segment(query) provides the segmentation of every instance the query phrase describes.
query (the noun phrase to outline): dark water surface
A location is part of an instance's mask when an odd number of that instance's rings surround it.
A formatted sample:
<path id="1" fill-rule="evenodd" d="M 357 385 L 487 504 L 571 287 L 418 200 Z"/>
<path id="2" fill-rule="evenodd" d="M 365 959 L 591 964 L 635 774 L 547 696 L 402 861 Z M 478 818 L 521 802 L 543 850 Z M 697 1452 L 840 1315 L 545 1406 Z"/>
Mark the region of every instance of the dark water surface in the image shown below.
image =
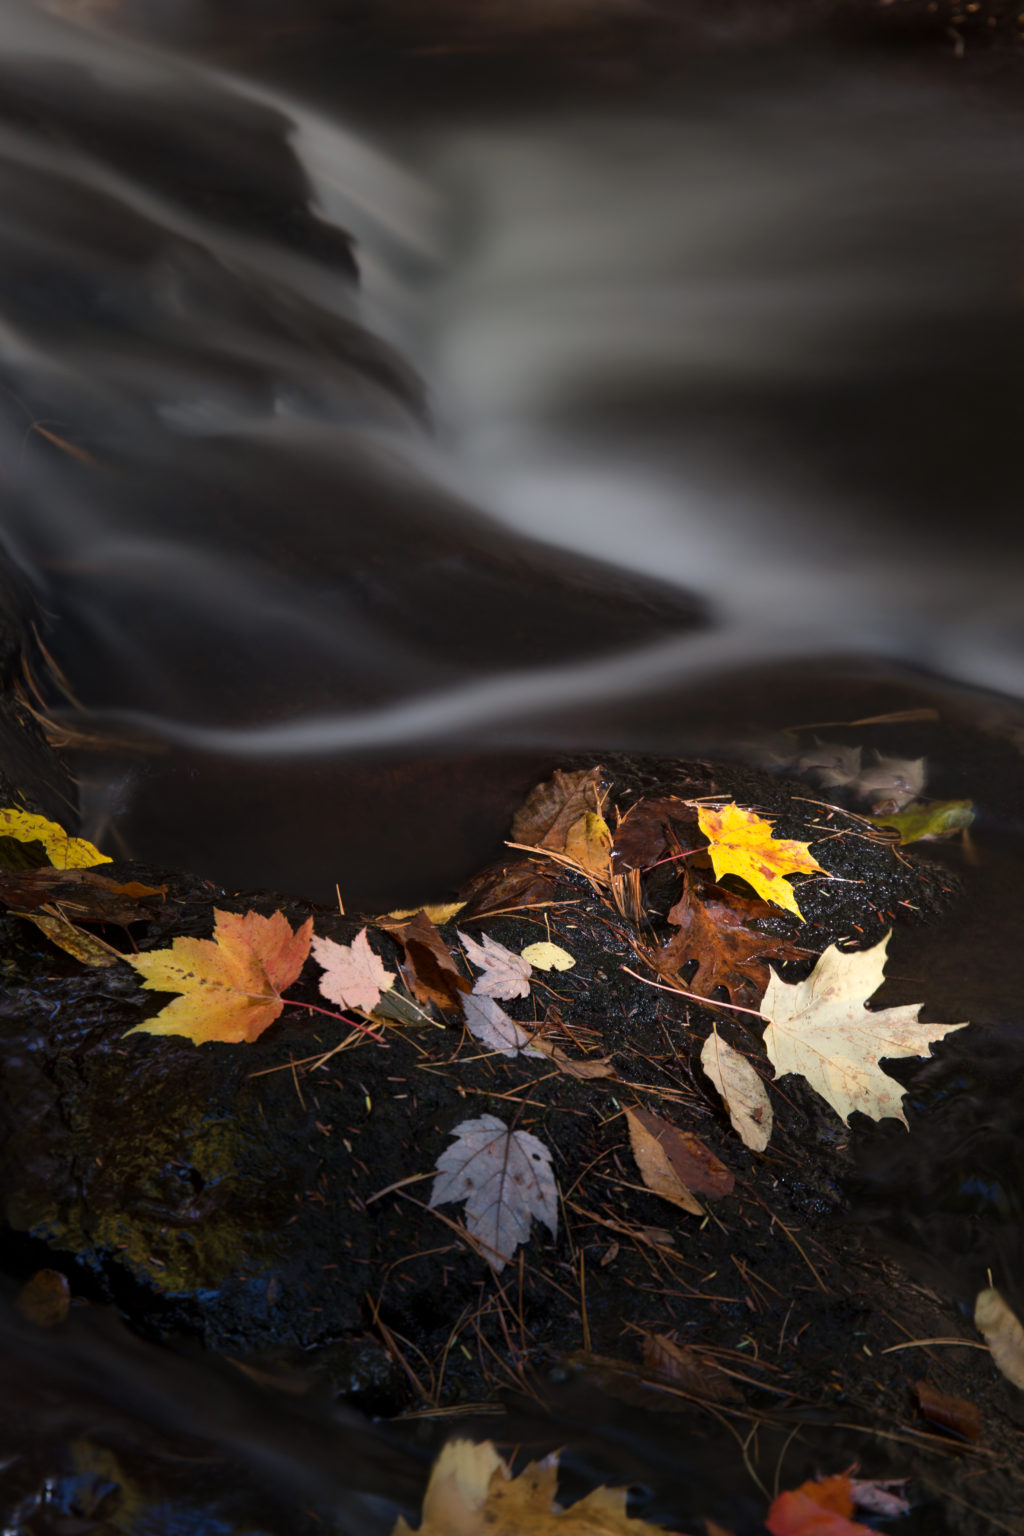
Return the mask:
<path id="1" fill-rule="evenodd" d="M 880 751 L 930 757 L 930 794 L 976 800 L 976 864 L 946 847 L 967 894 L 941 935 L 906 927 L 884 1001 L 916 1001 L 975 1024 L 914 1075 L 911 1137 L 893 1122 L 858 1133 L 856 1211 L 926 1282 L 968 1306 L 990 1267 L 1024 1309 L 1024 1032 L 1024 797 L 1021 786 L 1024 325 L 1021 97 L 1015 61 L 954 60 L 928 37 L 908 53 L 817 45 L 768 49 L 756 26 L 739 48 L 594 45 L 592 51 L 478 41 L 479 68 L 453 45 L 398 47 L 400 7 L 385 44 L 302 9 L 276 47 L 273 16 L 227 20 L 217 7 L 124 12 L 149 41 L 104 34 L 19 0 L 0 14 L 0 444 L 4 556 L 31 605 L 28 696 L 72 746 L 86 832 L 118 852 L 195 870 L 217 881 L 369 906 L 440 896 L 499 846 L 512 807 L 560 751 L 740 752 L 778 727 L 933 705 L 939 724 L 844 733 Z M 56 1391 L 77 1391 L 74 1361 L 62 1364 Z"/>

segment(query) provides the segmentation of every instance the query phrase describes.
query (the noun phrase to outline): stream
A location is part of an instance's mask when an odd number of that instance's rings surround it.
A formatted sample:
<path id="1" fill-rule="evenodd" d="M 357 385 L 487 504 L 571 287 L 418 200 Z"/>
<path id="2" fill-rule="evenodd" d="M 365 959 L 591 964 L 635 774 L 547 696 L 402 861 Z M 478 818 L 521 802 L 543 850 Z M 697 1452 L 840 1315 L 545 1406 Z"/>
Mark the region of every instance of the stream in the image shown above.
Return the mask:
<path id="1" fill-rule="evenodd" d="M 1024 989 L 1024 639 L 1020 603 L 1024 491 L 1020 55 L 956 54 L 926 31 L 910 48 L 811 34 L 782 41 L 750 19 L 726 37 L 649 7 L 634 31 L 625 5 L 607 22 L 469 24 L 458 6 L 440 8 L 436 32 L 399 3 L 352 17 L 304 3 L 285 25 L 267 6 L 242 21 L 220 5 L 9 3 L 0 12 L 0 557 L 21 606 L 24 700 L 66 752 L 78 785 L 81 833 L 120 857 L 187 870 L 224 886 L 376 911 L 442 897 L 500 851 L 512 810 L 554 761 L 571 752 L 717 757 L 769 766 L 786 728 L 928 763 L 928 795 L 974 801 L 972 842 L 937 845 L 935 856 L 966 885 L 953 925 L 904 929 L 883 1002 L 921 1001 L 933 1017 L 973 1022 L 913 1077 L 910 1136 L 893 1120 L 858 1130 L 847 1183 L 853 1220 L 912 1276 L 969 1315 L 983 1270 L 1024 1306 L 1024 1136 L 1020 1002 Z M 393 1434 L 345 1408 L 353 1473 L 339 1475 L 315 1405 L 284 1405 L 277 1421 L 237 1383 L 144 1355 L 111 1323 L 60 1341 L 26 1338 L 4 1315 L 4 1361 L 56 1438 L 69 1404 L 84 1400 L 117 1439 L 137 1412 L 155 1439 L 195 1423 L 210 1455 L 186 1470 L 210 1495 L 146 1531 L 263 1531 L 247 1480 L 258 1463 L 270 1486 L 336 1502 L 341 1530 L 389 1531 L 395 1502 L 410 1509 L 432 1446 L 428 1429 Z M 672 1485 L 670 1448 L 632 1443 L 628 1424 L 607 1405 L 581 1433 L 576 1472 Z M 75 1488 L 40 1508 L 4 1509 L 4 1536 L 104 1531 L 100 1494 L 84 1525 Z M 728 1484 L 730 1459 L 719 1444 L 690 1473 Z"/>

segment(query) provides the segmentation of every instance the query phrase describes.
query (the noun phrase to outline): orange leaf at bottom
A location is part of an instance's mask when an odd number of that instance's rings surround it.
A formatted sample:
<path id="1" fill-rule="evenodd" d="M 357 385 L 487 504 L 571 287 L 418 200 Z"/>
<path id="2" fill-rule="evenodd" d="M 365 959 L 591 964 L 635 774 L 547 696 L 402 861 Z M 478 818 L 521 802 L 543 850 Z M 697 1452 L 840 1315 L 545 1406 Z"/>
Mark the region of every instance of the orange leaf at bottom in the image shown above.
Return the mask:
<path id="1" fill-rule="evenodd" d="M 782 1493 L 773 1501 L 764 1524 L 773 1536 L 874 1536 L 868 1528 L 849 1519 L 854 1507 L 849 1478 L 841 1475 L 804 1483 L 799 1489 Z"/>

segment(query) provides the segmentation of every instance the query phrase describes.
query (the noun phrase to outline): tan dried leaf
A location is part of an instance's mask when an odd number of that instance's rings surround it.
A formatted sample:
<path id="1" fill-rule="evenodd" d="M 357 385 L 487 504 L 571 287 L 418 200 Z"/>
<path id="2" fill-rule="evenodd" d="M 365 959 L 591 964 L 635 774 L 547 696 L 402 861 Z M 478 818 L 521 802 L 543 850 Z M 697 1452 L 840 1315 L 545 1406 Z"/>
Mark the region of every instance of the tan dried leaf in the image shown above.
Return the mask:
<path id="1" fill-rule="evenodd" d="M 810 976 L 802 983 L 786 984 L 773 972 L 761 1005 L 761 1014 L 768 1022 L 763 1041 L 778 1078 L 792 1072 L 803 1076 L 845 1122 L 856 1109 L 876 1120 L 892 1116 L 907 1124 L 902 1105 L 905 1089 L 880 1069 L 880 1059 L 930 1055 L 930 1043 L 967 1025 L 919 1023 L 917 1019 L 922 1003 L 869 1011 L 864 1003 L 882 984 L 889 933 L 870 950 L 845 952 L 832 945 L 822 954 Z"/>
<path id="2" fill-rule="evenodd" d="M 655 1193 L 692 1214 L 703 1215 L 703 1208 L 694 1197 L 695 1190 L 714 1198 L 730 1193 L 735 1181 L 731 1172 L 695 1137 L 645 1109 L 635 1107 L 626 1110 L 631 1145 L 643 1182 Z"/>
<path id="3" fill-rule="evenodd" d="M 511 841 L 561 852 L 565 851 L 568 832 L 587 812 L 601 813 L 602 799 L 601 787 L 603 771 L 600 765 L 570 773 L 555 769 L 551 779 L 537 784 L 513 819 L 511 830 Z"/>
<path id="4" fill-rule="evenodd" d="M 993 1361 L 1000 1372 L 1018 1388 L 1024 1389 L 1024 1327 L 997 1289 L 989 1287 L 978 1295 L 975 1306 L 974 1321 L 989 1347 Z"/>
<path id="5" fill-rule="evenodd" d="M 723 1039 L 716 1030 L 705 1042 L 701 1054 L 702 1067 L 721 1095 L 733 1126 L 746 1146 L 755 1151 L 763 1151 L 769 1143 L 773 1124 L 772 1107 L 762 1080 L 750 1062 Z"/>

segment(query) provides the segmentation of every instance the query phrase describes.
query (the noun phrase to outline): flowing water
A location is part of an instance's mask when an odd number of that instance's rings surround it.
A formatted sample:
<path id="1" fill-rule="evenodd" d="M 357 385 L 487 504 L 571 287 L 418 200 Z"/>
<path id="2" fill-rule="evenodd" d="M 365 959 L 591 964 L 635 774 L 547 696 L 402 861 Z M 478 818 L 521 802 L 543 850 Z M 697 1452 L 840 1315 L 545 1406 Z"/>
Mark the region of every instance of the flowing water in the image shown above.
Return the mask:
<path id="1" fill-rule="evenodd" d="M 203 7 L 156 17 L 172 40 L 132 41 L 14 0 L 0 14 L 0 441 L 4 554 L 24 593 L 35 703 L 72 737 L 86 832 L 134 856 L 194 868 L 223 882 L 325 896 L 339 882 L 353 906 L 434 895 L 490 852 L 518 795 L 557 750 L 738 751 L 759 729 L 933 704 L 944 726 L 865 737 L 866 746 L 930 754 L 935 792 L 972 795 L 982 813 L 967 923 L 940 955 L 923 935 L 911 962 L 980 1026 L 922 1081 L 912 1150 L 883 1129 L 866 1138 L 861 1209 L 902 1236 L 911 1260 L 966 1294 L 976 1247 L 1020 1271 L 1023 1124 L 1000 1086 L 1021 1069 L 1019 929 L 1022 807 L 1018 773 L 1024 642 L 1020 616 L 1024 207 L 1018 192 L 1024 129 L 1014 70 L 956 70 L 946 58 L 725 50 L 560 79 L 521 51 L 502 69 L 385 74 L 301 27 L 276 51 L 255 22 L 206 49 Z"/>

